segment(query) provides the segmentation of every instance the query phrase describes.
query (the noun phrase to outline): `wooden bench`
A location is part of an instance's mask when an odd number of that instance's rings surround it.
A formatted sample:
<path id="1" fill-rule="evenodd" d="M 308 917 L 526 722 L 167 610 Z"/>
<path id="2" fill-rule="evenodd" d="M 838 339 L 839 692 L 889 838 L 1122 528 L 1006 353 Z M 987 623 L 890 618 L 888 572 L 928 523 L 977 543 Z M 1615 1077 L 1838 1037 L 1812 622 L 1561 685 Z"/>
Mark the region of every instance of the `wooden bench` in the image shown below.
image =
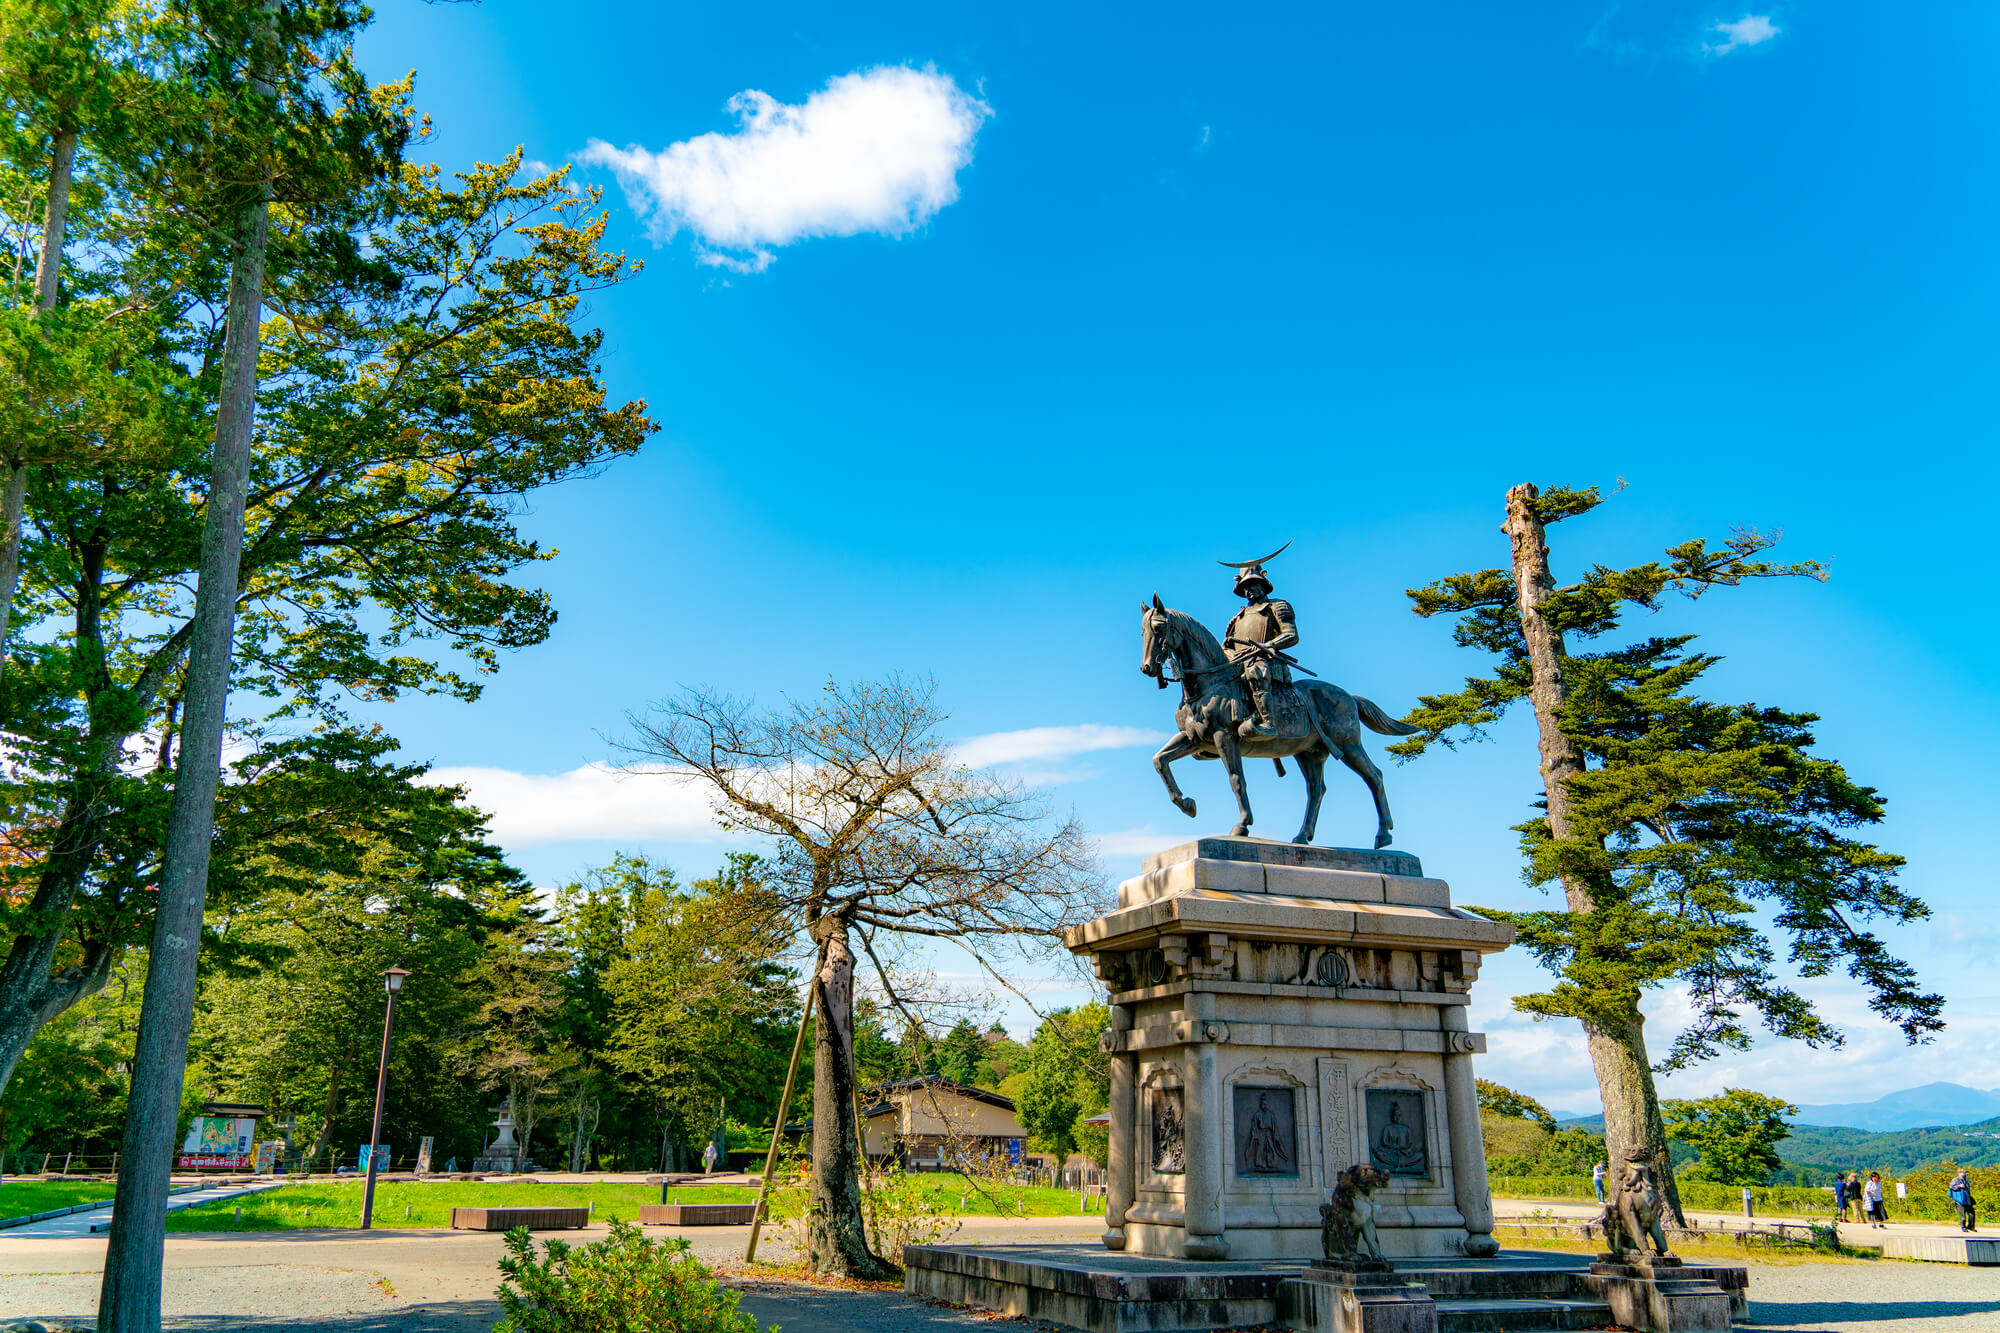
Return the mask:
<path id="1" fill-rule="evenodd" d="M 755 1219 L 756 1208 L 754 1204 L 652 1204 L 640 1206 L 640 1221 L 642 1225 L 690 1226 L 749 1226 Z"/>
<path id="2" fill-rule="evenodd" d="M 586 1207 L 509 1207 L 489 1208 L 453 1207 L 451 1214 L 451 1228 L 487 1231 L 505 1231 L 520 1227 L 535 1230 L 582 1228 L 589 1224 L 591 1211 Z"/>

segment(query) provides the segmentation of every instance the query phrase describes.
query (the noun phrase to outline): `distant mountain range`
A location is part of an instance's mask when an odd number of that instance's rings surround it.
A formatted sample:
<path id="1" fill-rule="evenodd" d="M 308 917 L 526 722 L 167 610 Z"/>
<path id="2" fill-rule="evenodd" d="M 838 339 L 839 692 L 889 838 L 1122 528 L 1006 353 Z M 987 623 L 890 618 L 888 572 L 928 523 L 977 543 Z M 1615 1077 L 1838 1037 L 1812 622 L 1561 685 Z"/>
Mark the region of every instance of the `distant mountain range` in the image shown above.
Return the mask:
<path id="1" fill-rule="evenodd" d="M 1942 1082 L 1888 1094 L 1871 1102 L 1800 1106 L 1791 1136 L 1779 1146 L 1785 1165 L 1778 1177 L 1823 1184 L 1835 1169 L 1879 1169 L 1903 1173 L 1949 1160 L 1968 1167 L 2000 1166 L 2000 1090 L 1986 1091 Z M 1554 1113 L 1562 1127 L 1603 1132 L 1603 1115 L 1580 1116 Z"/>
<path id="2" fill-rule="evenodd" d="M 1983 1091 L 1949 1082 L 1938 1082 L 1885 1095 L 1870 1102 L 1799 1106 L 1798 1114 L 1792 1118 L 1794 1124 L 1852 1128 L 1882 1132 L 1937 1126 L 1962 1126 L 2000 1116 L 2000 1090 Z"/>
<path id="3" fill-rule="evenodd" d="M 1891 1093 L 1869 1102 L 1801 1105 L 1791 1121 L 1794 1125 L 1853 1129 L 1881 1133 L 1940 1126 L 1975 1126 L 1978 1122 L 2000 1117 L 2000 1090 L 1984 1091 L 1949 1082 L 1939 1082 Z M 1552 1113 L 1565 1126 L 1602 1131 L 1603 1115 L 1578 1116 Z"/>

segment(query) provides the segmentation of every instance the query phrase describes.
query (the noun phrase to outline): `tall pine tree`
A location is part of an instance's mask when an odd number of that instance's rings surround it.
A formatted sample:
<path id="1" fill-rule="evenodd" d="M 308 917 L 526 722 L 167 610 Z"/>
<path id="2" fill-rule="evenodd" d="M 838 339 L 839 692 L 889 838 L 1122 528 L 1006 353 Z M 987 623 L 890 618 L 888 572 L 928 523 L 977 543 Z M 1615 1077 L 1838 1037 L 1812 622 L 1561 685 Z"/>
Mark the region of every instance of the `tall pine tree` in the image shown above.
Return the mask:
<path id="1" fill-rule="evenodd" d="M 1621 570 L 1594 564 L 1574 583 L 1558 586 L 1551 571 L 1547 527 L 1594 510 L 1603 500 L 1596 488 L 1540 490 L 1524 483 L 1506 495 L 1511 567 L 1456 574 L 1409 593 L 1420 616 L 1455 615 L 1457 643 L 1492 655 L 1494 668 L 1454 693 L 1427 697 L 1406 720 L 1421 732 L 1390 749 L 1404 758 L 1483 734 L 1512 704 L 1527 700 L 1537 721 L 1542 813 L 1520 827 L 1530 882 L 1562 889 L 1561 910 L 1488 914 L 1515 924 L 1521 940 L 1557 978 L 1551 989 L 1517 998 L 1516 1007 L 1542 1018 L 1576 1018 L 1584 1029 L 1602 1095 L 1610 1160 L 1643 1147 L 1672 1190 L 1666 1139 L 1640 1005 L 1647 989 L 1686 986 L 1694 1019 L 1672 1042 L 1657 1070 L 1667 1072 L 1749 1044 L 1748 1011 L 1775 1034 L 1822 1048 L 1841 1045 L 1843 1034 L 1777 973 L 1777 936 L 1801 978 L 1843 970 L 1868 993 L 1873 1010 L 1918 1043 L 1941 1027 L 1942 997 L 1920 990 L 1912 972 L 1865 923 L 1915 921 L 1929 909 L 1894 883 L 1903 861 L 1854 836 L 1884 814 L 1879 795 L 1853 781 L 1838 762 L 1813 754 L 1815 714 L 1701 699 L 1694 688 L 1716 658 L 1691 650 L 1692 636 L 1651 637 L 1587 652 L 1572 652 L 1573 642 L 1609 640 L 1629 608 L 1655 610 L 1669 591 L 1691 597 L 1753 578 L 1825 575 L 1816 563 L 1776 564 L 1758 558 L 1775 539 L 1742 531 L 1715 550 L 1699 539 L 1670 548 L 1664 559 Z"/>

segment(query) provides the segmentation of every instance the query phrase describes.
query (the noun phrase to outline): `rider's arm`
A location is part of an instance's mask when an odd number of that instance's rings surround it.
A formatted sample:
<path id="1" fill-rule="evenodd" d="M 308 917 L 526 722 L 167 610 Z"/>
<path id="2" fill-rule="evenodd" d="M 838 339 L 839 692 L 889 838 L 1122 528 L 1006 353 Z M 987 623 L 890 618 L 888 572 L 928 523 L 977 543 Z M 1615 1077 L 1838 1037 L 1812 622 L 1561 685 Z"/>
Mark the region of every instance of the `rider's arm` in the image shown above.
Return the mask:
<path id="1" fill-rule="evenodd" d="M 1279 627 L 1279 633 L 1266 641 L 1265 646 L 1271 649 L 1281 651 L 1296 645 L 1300 640 L 1296 630 L 1293 610 L 1289 602 L 1274 599 L 1270 604 L 1272 615 Z"/>

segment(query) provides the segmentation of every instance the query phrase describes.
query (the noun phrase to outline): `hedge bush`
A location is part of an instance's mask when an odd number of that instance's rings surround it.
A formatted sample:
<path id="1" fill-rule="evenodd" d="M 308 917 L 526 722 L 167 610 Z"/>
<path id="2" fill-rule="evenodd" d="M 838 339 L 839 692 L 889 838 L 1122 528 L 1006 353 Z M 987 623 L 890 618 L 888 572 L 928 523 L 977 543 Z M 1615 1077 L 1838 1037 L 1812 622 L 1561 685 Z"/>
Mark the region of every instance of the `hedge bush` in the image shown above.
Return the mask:
<path id="1" fill-rule="evenodd" d="M 1883 1177 L 1886 1208 L 1891 1219 L 1956 1221 L 1957 1214 L 1945 1191 L 1958 1166 L 1950 1163 L 1897 1177 L 1885 1171 Z M 1830 1187 L 1780 1185 L 1751 1187 L 1753 1206 L 1759 1215 L 1831 1216 L 1834 1205 Z M 1595 1201 L 1595 1194 L 1588 1176 L 1495 1176 L 1490 1180 L 1492 1194 L 1503 1197 Z M 1680 1178 L 1676 1182 L 1684 1210 L 1736 1214 L 1741 1212 L 1741 1187 Z M 2000 1217 L 2000 1168 L 1976 1168 L 1969 1172 L 1981 1216 Z M 1908 1187 L 1908 1198 L 1897 1199 L 1894 1184 L 1899 1177 Z"/>
<path id="2" fill-rule="evenodd" d="M 541 1257 L 524 1227 L 506 1234 L 507 1255 L 498 1262 L 505 1279 L 497 1294 L 505 1314 L 494 1333 L 761 1333 L 755 1318 L 738 1310 L 739 1295 L 721 1288 L 681 1237 L 650 1240 L 631 1224 L 613 1221 L 607 1238 L 575 1248 L 558 1239 L 547 1240 Z"/>

